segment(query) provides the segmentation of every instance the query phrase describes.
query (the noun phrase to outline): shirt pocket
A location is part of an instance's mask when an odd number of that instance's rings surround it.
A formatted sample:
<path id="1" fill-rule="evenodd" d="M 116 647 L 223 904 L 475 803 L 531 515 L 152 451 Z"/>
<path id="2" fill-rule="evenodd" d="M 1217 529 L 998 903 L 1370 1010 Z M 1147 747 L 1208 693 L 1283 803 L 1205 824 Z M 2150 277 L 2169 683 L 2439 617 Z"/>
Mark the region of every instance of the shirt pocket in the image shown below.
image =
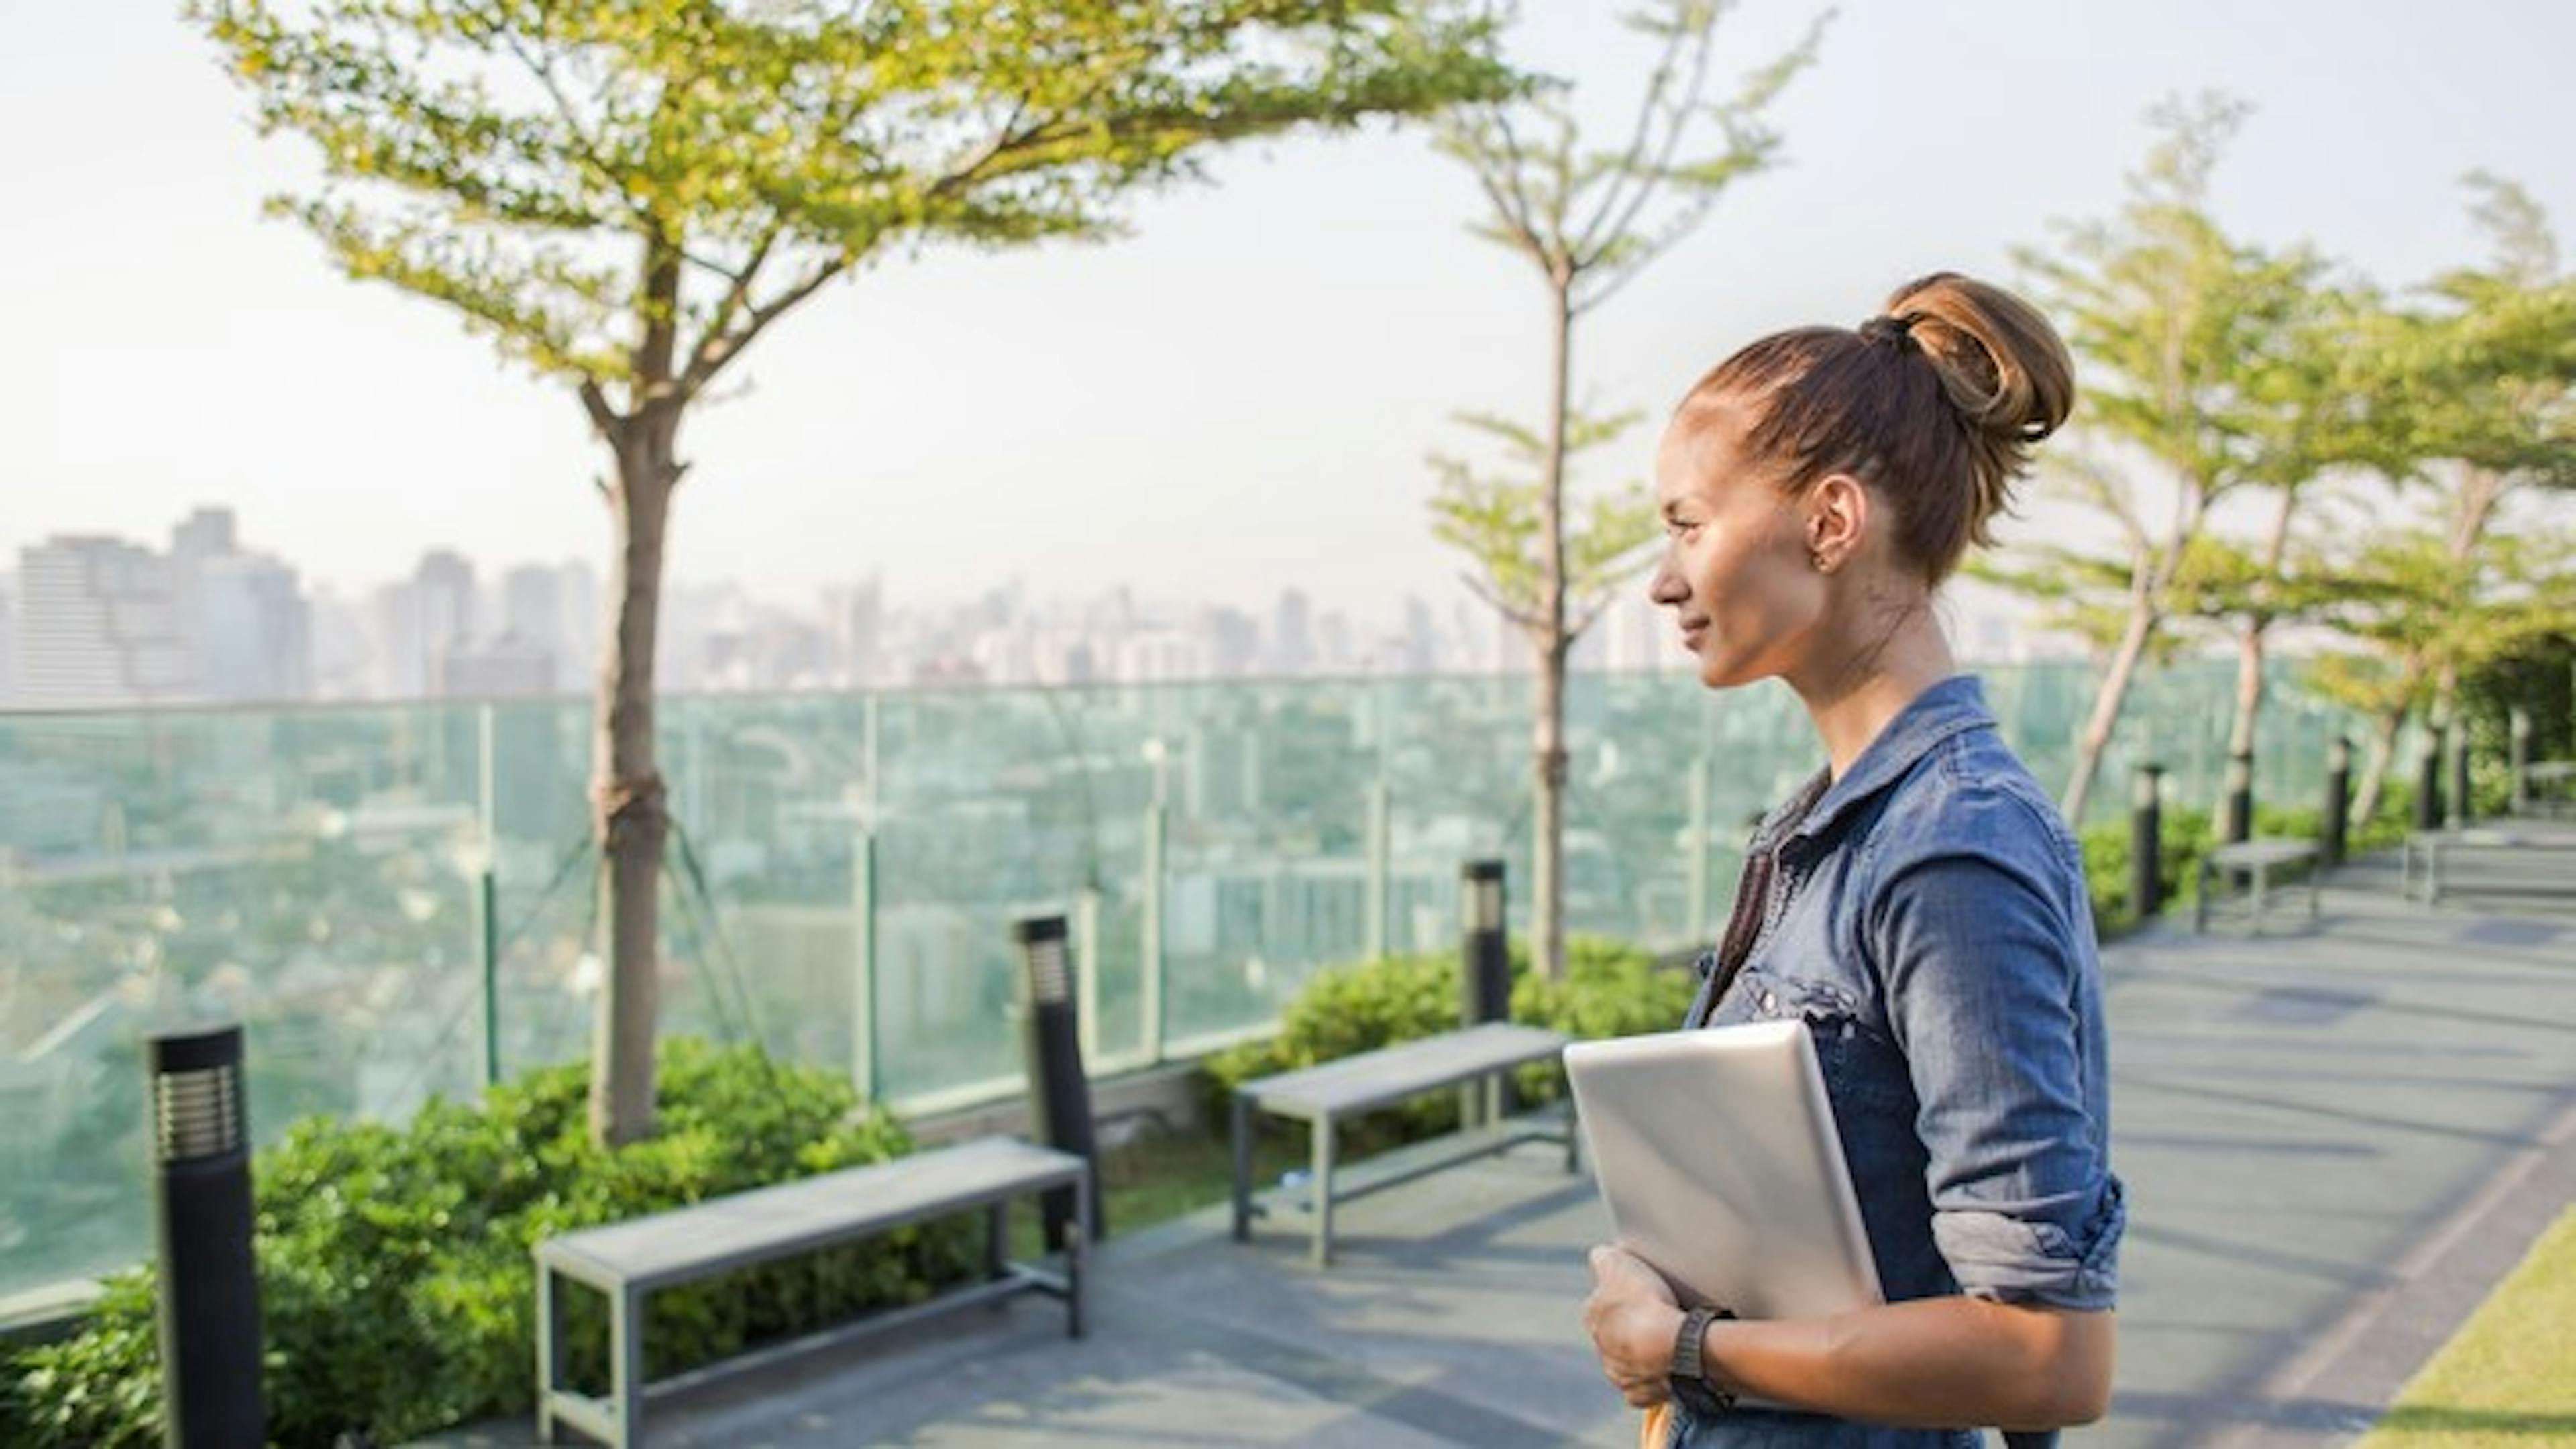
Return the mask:
<path id="1" fill-rule="evenodd" d="M 1748 967 L 1714 1022 L 1719 1025 L 1797 1019 L 1807 1024 L 1828 1093 L 1840 1113 L 1850 1106 L 1884 1109 L 1908 1106 L 1911 1086 L 1902 1054 L 1885 1032 L 1872 1023 L 1856 993 L 1838 984 L 1791 976 L 1759 967 Z"/>

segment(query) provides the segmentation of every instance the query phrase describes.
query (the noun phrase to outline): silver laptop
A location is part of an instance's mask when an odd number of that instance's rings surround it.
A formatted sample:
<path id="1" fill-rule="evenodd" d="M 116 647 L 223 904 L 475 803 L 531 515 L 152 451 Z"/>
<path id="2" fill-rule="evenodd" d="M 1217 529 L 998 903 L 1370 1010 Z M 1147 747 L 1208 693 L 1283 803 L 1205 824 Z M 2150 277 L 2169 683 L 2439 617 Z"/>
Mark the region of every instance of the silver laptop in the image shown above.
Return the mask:
<path id="1" fill-rule="evenodd" d="M 1880 1303 L 1883 1296 L 1805 1023 L 1793 1019 L 1573 1044 L 1563 1052 L 1585 1139 L 1619 1244 L 1661 1271 L 1686 1307 L 1712 1303 L 1747 1318 L 1815 1317 Z"/>

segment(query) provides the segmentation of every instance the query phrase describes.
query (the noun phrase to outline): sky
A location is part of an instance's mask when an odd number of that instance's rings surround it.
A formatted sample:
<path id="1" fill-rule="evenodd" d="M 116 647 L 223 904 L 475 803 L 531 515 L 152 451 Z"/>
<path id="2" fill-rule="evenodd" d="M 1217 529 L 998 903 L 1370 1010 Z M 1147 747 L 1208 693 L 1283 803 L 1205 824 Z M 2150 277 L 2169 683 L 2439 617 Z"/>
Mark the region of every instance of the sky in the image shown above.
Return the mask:
<path id="1" fill-rule="evenodd" d="M 1544 290 L 1526 264 L 1467 234 L 1479 202 L 1467 176 L 1410 130 L 1270 141 L 1217 158 L 1212 182 L 1136 201 L 1130 237 L 1104 245 L 887 259 L 782 320 L 741 362 L 747 392 L 697 416 L 681 443 L 694 468 L 676 503 L 669 570 L 682 583 L 739 580 L 755 597 L 793 606 L 874 574 L 895 601 L 962 600 L 1015 579 L 1036 595 L 1080 596 L 1123 584 L 1148 597 L 1264 605 L 1286 587 L 1365 612 L 1456 596 L 1460 561 L 1428 534 L 1429 452 L 1475 452 L 1461 409 L 1536 418 L 1545 383 Z M 0 571 L 27 545 L 63 531 L 160 540 L 191 505 L 233 506 L 246 542 L 345 592 L 406 574 L 426 548 L 458 547 L 486 566 L 607 557 L 609 522 L 590 484 L 605 462 L 569 392 L 508 367 L 434 304 L 339 278 L 299 227 L 260 217 L 260 199 L 310 175 L 300 140 L 256 137 L 241 93 L 169 3 L 1 0 L 12 12 L 0 97 Z M 2480 167 L 2523 182 L 2562 223 L 2576 215 L 2576 96 L 2562 70 L 2576 46 L 2576 6 L 2532 0 L 2166 0 L 1847 0 L 1820 58 L 1774 108 L 1784 163 L 1731 189 L 1702 228 L 1582 325 L 1576 390 L 1597 408 L 1666 411 L 1692 379 L 1744 341 L 1787 324 L 1861 321 L 1897 282 L 1939 268 L 2012 281 L 2014 248 L 2048 242 L 2054 223 L 2109 213 L 2150 141 L 2144 115 L 2162 97 L 2216 87 L 2257 107 L 2217 175 L 2215 209 L 2231 231 L 2273 245 L 2300 240 L 2392 287 L 2480 256 L 2458 178 Z M 1587 111 L 1622 115 L 1643 74 L 1642 53 L 1592 0 L 1529 0 L 1514 59 L 1572 80 Z M 1820 10 L 1804 0 L 1745 0 L 1720 33 L 1720 71 L 1733 77 L 1780 51 Z M 1643 478 L 1654 430 L 1639 427 L 1591 481 Z"/>

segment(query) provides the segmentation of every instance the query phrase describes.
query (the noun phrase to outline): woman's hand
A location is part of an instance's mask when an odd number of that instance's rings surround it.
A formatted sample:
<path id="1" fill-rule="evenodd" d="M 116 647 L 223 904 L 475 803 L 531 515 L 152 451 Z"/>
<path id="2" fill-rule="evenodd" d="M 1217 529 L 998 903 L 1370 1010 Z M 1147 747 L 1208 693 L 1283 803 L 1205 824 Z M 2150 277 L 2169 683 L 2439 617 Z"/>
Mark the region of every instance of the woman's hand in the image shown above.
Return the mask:
<path id="1" fill-rule="evenodd" d="M 1596 1246 L 1588 1256 L 1595 1286 L 1585 1305 L 1584 1318 L 1606 1376 L 1633 1407 L 1648 1408 L 1669 1398 L 1673 1347 L 1683 1319 L 1676 1298 L 1660 1274 L 1634 1255 L 1613 1246 Z"/>

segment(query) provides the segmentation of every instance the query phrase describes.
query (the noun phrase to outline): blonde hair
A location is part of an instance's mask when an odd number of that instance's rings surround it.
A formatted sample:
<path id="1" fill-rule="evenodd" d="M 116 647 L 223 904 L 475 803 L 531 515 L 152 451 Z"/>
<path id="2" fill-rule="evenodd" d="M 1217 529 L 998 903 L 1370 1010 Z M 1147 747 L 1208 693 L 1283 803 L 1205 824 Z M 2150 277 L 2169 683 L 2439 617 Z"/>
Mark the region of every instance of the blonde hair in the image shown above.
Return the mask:
<path id="1" fill-rule="evenodd" d="M 1700 379 L 1676 411 L 1677 426 L 1699 426 L 1723 413 L 1743 419 L 1742 452 L 1781 469 L 1780 488 L 1795 497 L 1832 472 L 1849 472 L 1876 488 L 1897 511 L 1896 547 L 1935 584 L 1953 572 L 1969 544 L 1990 545 L 1992 519 L 2010 508 L 2012 484 L 2028 470 L 2031 448 L 2063 424 L 2074 402 L 2073 361 L 2056 331 L 2034 306 L 2001 288 L 1945 271 L 1896 288 L 1882 314 L 1854 328 L 1810 327 L 1778 332 L 1748 345 Z"/>

